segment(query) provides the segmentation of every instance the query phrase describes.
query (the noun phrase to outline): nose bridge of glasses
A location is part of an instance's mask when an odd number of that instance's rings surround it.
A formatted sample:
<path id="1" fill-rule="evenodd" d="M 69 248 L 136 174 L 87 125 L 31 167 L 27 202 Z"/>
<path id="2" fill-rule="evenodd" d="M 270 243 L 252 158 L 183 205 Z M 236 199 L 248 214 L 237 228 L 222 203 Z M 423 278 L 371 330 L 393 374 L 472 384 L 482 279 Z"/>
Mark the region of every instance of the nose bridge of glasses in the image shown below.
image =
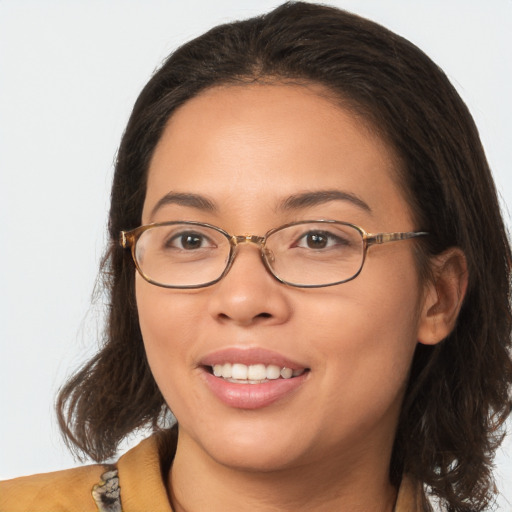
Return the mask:
<path id="1" fill-rule="evenodd" d="M 234 235 L 231 237 L 231 241 L 234 246 L 247 243 L 251 243 L 257 245 L 261 248 L 265 242 L 265 237 L 254 235 L 244 234 L 246 235 Z"/>
<path id="2" fill-rule="evenodd" d="M 233 247 L 237 247 L 243 244 L 253 244 L 258 246 L 260 250 L 261 255 L 266 265 L 270 264 L 274 262 L 274 257 L 273 252 L 266 247 L 266 237 L 254 235 L 244 234 L 246 235 L 233 235 L 231 238 L 231 243 Z"/>
<path id="3" fill-rule="evenodd" d="M 274 262 L 274 255 L 265 245 L 266 241 L 266 237 L 259 236 L 255 235 L 246 234 L 242 235 L 232 235 L 230 241 L 231 244 L 234 250 L 228 264 L 228 269 L 231 267 L 238 251 L 239 246 L 247 244 L 253 244 L 257 246 L 259 250 L 263 264 L 270 273 L 276 277 L 272 270 L 272 265 Z"/>

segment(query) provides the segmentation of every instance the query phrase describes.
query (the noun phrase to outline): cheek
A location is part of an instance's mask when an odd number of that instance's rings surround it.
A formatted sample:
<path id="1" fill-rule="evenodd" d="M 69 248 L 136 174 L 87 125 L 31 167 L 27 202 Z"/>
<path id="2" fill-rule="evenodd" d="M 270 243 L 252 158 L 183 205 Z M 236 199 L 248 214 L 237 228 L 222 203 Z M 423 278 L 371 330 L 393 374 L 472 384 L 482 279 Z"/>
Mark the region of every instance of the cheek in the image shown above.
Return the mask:
<path id="1" fill-rule="evenodd" d="M 163 386 L 172 386 L 173 379 L 169 379 L 169 376 L 178 376 L 180 372 L 184 370 L 183 359 L 186 355 L 187 337 L 183 326 L 191 325 L 192 319 L 187 317 L 191 314 L 181 306 L 182 302 L 172 291 L 157 287 L 145 282 L 137 276 L 136 287 L 136 296 L 140 327 L 149 364 L 156 381 L 162 392 L 164 392 Z"/>
<path id="2" fill-rule="evenodd" d="M 197 417 L 197 391 L 190 384 L 191 377 L 196 370 L 194 365 L 195 361 L 192 350 L 194 335 L 198 325 L 199 319 L 193 316 L 202 308 L 192 308 L 186 305 L 195 300 L 191 297 L 183 297 L 180 293 L 151 285 L 140 279 L 136 286 L 136 294 L 140 325 L 147 357 L 150 368 L 156 383 L 168 406 L 180 420 L 180 424 L 187 425 L 190 419 Z"/>
<path id="3" fill-rule="evenodd" d="M 395 366 L 407 367 L 417 341 L 417 331 L 418 317 L 415 297 L 405 293 L 400 302 L 397 296 L 366 297 L 363 301 L 361 297 L 324 297 L 311 304 L 308 315 L 312 322 L 305 322 L 302 332 L 310 332 L 312 356 L 332 366 L 336 364 L 343 367 L 344 373 L 354 373 L 362 367 L 373 368 L 376 373 L 391 371 Z M 367 373 L 364 377 L 369 378 Z"/>
<path id="4" fill-rule="evenodd" d="M 404 388 L 417 341 L 421 301 L 416 273 L 395 268 L 396 274 L 380 273 L 378 281 L 368 272 L 353 281 L 340 286 L 339 290 L 326 290 L 314 300 L 309 301 L 308 317 L 315 320 L 311 323 L 305 322 L 302 328 L 303 332 L 310 332 L 311 354 L 322 365 L 328 387 L 338 387 L 343 395 L 348 394 L 365 403 L 374 401 L 384 403 L 397 397 Z"/>

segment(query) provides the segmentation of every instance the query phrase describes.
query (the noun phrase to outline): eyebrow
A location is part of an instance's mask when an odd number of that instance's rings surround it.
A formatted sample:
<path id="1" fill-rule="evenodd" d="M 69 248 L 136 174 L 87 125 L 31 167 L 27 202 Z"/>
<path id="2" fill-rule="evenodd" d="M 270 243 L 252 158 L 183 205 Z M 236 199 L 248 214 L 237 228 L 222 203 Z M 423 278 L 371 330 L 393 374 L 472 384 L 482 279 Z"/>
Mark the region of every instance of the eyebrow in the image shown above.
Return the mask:
<path id="1" fill-rule="evenodd" d="M 213 212 L 217 210 L 217 208 L 211 200 L 201 195 L 190 193 L 169 192 L 158 201 L 151 211 L 151 217 L 153 217 L 157 211 L 165 205 L 174 204 L 182 206 L 194 208 L 205 211 Z"/>
<path id="2" fill-rule="evenodd" d="M 282 211 L 297 210 L 326 203 L 332 201 L 347 201 L 362 209 L 371 213 L 372 211 L 368 204 L 354 194 L 337 190 L 319 190 L 321 191 L 306 192 L 289 196 L 279 204 L 277 209 Z M 212 212 L 216 212 L 218 209 L 214 202 L 202 195 L 191 193 L 169 192 L 158 201 L 151 211 L 151 217 L 153 217 L 157 211 L 165 205 L 174 204 L 181 206 L 189 207 L 204 211 Z"/>
<path id="3" fill-rule="evenodd" d="M 323 204 L 332 201 L 347 201 L 364 210 L 371 213 L 372 211 L 369 205 L 356 195 L 354 194 L 338 190 L 319 190 L 321 191 L 307 192 L 290 196 L 280 203 L 278 210 L 295 210 Z"/>

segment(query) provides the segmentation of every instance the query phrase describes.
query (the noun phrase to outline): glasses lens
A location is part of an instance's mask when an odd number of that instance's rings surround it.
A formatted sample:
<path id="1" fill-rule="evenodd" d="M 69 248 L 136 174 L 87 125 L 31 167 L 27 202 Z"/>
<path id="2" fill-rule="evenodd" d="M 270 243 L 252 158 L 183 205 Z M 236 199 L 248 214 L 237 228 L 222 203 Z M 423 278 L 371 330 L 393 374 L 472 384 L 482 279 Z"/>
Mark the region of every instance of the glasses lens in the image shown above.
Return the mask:
<path id="1" fill-rule="evenodd" d="M 319 286 L 337 283 L 352 279 L 360 270 L 362 265 L 364 252 L 362 235 L 355 227 L 341 223 L 319 222 L 292 225 L 272 233 L 268 238 L 266 244 L 268 264 L 277 277 L 289 284 L 307 286 Z"/>
<path id="2" fill-rule="evenodd" d="M 164 286 L 175 287 L 192 287 L 207 284 L 219 278 L 225 270 L 230 255 L 230 245 L 226 236 L 221 232 L 213 228 L 201 225 L 176 223 L 152 227 L 143 232 L 136 243 L 135 256 L 139 269 L 143 275 L 151 281 Z"/>

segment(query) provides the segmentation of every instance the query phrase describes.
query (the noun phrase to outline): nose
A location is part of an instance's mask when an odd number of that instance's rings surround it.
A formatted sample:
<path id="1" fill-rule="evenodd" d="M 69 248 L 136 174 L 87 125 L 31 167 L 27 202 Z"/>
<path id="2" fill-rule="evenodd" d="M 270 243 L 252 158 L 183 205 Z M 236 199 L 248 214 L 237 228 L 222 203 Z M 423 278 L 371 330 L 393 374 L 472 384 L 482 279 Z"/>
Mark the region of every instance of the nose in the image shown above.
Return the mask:
<path id="1" fill-rule="evenodd" d="M 248 326 L 256 324 L 279 324 L 288 320 L 292 311 L 289 299 L 289 288 L 276 280 L 269 272 L 263 263 L 258 245 L 251 243 L 244 243 L 237 246 L 235 257 L 230 269 L 223 279 L 212 287 L 209 305 L 209 313 L 217 320 L 223 322 L 230 322 L 242 326 Z"/>

